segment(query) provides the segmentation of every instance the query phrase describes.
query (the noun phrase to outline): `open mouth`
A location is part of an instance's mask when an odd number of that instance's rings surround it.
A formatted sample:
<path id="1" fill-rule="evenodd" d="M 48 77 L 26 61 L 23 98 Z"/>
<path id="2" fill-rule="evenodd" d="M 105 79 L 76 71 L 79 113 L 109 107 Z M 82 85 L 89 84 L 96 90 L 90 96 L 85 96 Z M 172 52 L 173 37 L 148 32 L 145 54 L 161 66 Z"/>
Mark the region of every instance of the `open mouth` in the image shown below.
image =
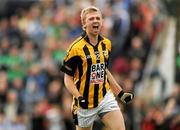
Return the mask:
<path id="1" fill-rule="evenodd" d="M 100 27 L 95 25 L 94 24 L 93 29 L 98 29 Z"/>

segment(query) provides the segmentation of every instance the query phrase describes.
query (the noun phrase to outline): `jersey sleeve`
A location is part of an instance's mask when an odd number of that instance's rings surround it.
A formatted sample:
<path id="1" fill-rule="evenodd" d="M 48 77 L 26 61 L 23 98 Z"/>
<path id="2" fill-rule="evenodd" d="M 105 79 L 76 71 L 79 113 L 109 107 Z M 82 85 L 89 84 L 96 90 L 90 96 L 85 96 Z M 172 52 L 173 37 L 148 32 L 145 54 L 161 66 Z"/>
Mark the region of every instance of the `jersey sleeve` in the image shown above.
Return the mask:
<path id="1" fill-rule="evenodd" d="M 63 64 L 61 65 L 60 70 L 65 73 L 71 76 L 74 76 L 75 71 L 78 63 L 77 60 L 77 58 L 78 56 L 75 48 L 70 48 L 72 49 L 68 50 L 66 56 L 64 58 Z"/>

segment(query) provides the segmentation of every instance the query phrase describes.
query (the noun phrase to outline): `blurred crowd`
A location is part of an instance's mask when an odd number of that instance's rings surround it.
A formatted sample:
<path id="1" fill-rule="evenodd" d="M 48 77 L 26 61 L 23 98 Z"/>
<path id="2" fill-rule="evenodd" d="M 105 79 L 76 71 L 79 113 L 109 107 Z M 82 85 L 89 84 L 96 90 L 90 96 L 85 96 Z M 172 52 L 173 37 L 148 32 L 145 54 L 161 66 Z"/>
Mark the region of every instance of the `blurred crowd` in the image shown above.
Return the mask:
<path id="1" fill-rule="evenodd" d="M 62 61 L 68 47 L 70 43 L 82 33 L 80 18 L 80 13 L 81 9 L 89 5 L 94 5 L 100 8 L 103 14 L 104 20 L 104 24 L 102 30 L 102 35 L 106 36 L 112 40 L 112 54 L 109 68 L 119 83 L 125 83 L 124 90 L 136 93 L 136 84 L 142 80 L 144 67 L 150 50 L 154 44 L 158 34 L 162 32 L 167 24 L 162 15 L 165 11 L 165 9 L 160 1 L 156 0 L 80 0 L 72 1 L 74 0 L 43 0 L 41 1 L 36 1 L 27 8 L 17 8 L 12 15 L 8 17 L 1 17 L 0 22 L 0 130 L 74 130 L 75 128 L 72 122 L 71 111 L 71 106 L 72 96 L 66 89 L 63 82 L 63 73 L 59 71 L 59 66 Z M 180 130 L 180 97 L 180 88 L 179 84 L 175 84 L 172 88 L 172 94 L 165 99 L 155 102 L 151 100 L 151 98 L 146 99 L 136 96 L 133 102 L 127 105 L 119 104 L 124 114 L 127 130 Z M 98 119 L 94 126 L 94 130 L 104 130 L 103 125 Z M 150 98 L 153 92 L 147 92 Z"/>

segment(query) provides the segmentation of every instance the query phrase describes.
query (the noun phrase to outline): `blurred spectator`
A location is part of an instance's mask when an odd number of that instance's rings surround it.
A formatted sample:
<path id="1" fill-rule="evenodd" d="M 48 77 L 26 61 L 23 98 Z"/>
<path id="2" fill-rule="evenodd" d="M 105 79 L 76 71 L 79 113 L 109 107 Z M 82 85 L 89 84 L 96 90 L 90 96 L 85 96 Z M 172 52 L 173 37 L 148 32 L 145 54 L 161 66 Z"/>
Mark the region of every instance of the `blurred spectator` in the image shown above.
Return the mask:
<path id="1" fill-rule="evenodd" d="M 34 109 L 35 104 L 42 100 L 44 96 L 44 92 L 41 91 L 37 83 L 38 82 L 36 82 L 32 80 L 32 81 L 27 82 L 23 97 L 23 101 L 25 104 L 25 111 L 29 113 L 32 113 L 33 107 Z"/>
<path id="2" fill-rule="evenodd" d="M 10 40 L 10 43 L 15 46 L 20 47 L 22 46 L 23 36 L 21 31 L 18 26 L 18 16 L 16 15 L 14 15 L 10 17 L 10 20 L 9 25 L 10 23 L 8 30 L 8 34 L 7 35 Z"/>
<path id="3" fill-rule="evenodd" d="M 40 64 L 42 69 L 45 71 L 47 71 L 49 73 L 57 73 L 56 70 L 56 65 L 54 60 L 53 59 L 51 51 L 49 49 L 45 49 L 42 51 Z"/>
<path id="4" fill-rule="evenodd" d="M 0 130 L 27 130 L 27 124 L 23 115 L 18 115 L 15 122 L 12 122 L 6 119 L 5 115 L 2 113 L 0 115 Z"/>
<path id="5" fill-rule="evenodd" d="M 24 80 L 18 77 L 16 78 L 12 81 L 12 82 L 10 86 L 11 89 L 17 93 L 17 99 L 19 103 L 20 109 L 22 111 L 24 111 L 24 106 L 23 97 L 25 86 L 23 81 Z"/>
<path id="6" fill-rule="evenodd" d="M 142 63 L 141 59 L 137 58 L 133 58 L 132 60 L 131 58 L 130 65 L 130 76 L 133 80 L 133 81 L 137 82 L 141 79 L 142 75 L 142 69 L 141 69 L 142 67 Z"/>
<path id="7" fill-rule="evenodd" d="M 60 108 L 56 106 L 53 106 L 47 111 L 46 116 L 48 123 L 48 130 L 64 130 L 65 128 L 63 117 L 63 115 Z"/>
<path id="8" fill-rule="evenodd" d="M 131 45 L 128 52 L 128 56 L 130 59 L 137 58 L 142 59 L 140 60 L 145 61 L 145 54 L 146 54 L 144 49 L 143 46 L 143 42 L 141 38 L 137 36 L 136 36 L 132 38 Z"/>
<path id="9" fill-rule="evenodd" d="M 8 37 L 5 37 L 5 36 L 1 38 L 1 40 L 0 44 L 1 42 L 0 47 L 1 47 L 0 51 L 1 57 L 3 57 L 3 55 L 7 55 L 9 52 L 10 46 L 11 48 L 10 43 Z M 1 61 L 2 63 L 3 65 L 3 61 Z M 2 58 L 2 59 L 3 59 L 4 58 Z"/>
<path id="10" fill-rule="evenodd" d="M 34 130 L 48 130 L 48 123 L 46 119 L 46 114 L 49 109 L 50 109 L 50 105 L 48 103 L 46 99 L 42 99 L 42 100 L 37 101 L 34 106 L 32 110 L 33 110 L 31 120 L 31 129 Z"/>
<path id="11" fill-rule="evenodd" d="M 12 47 L 11 48 L 9 52 L 9 56 L 8 54 L 6 58 L 7 59 L 6 64 L 7 64 L 9 68 L 8 75 L 10 81 L 12 81 L 14 78 L 18 77 L 23 78 L 25 73 L 24 72 L 22 67 L 21 69 L 22 59 L 19 55 L 20 55 L 20 50 L 15 46 L 14 46 Z"/>
<path id="12" fill-rule="evenodd" d="M 9 23 L 7 18 L 4 18 L 0 19 L 0 40 L 2 40 L 2 38 L 7 36 L 8 32 L 8 29 Z"/>
<path id="13" fill-rule="evenodd" d="M 28 71 L 28 74 L 26 78 L 26 85 L 28 85 L 30 83 L 34 82 L 36 84 L 38 91 L 44 95 L 47 85 L 47 82 L 48 80 L 46 76 L 42 70 L 40 65 L 39 63 L 35 63 L 31 65 Z"/>
<path id="14" fill-rule="evenodd" d="M 70 93 L 66 90 L 64 90 L 63 93 L 64 97 L 63 95 L 63 105 L 62 105 L 64 113 L 63 112 L 65 126 L 66 128 L 66 130 L 75 130 L 75 127 L 72 120 L 71 104 L 72 102 L 72 95 L 70 95 Z"/>
<path id="15" fill-rule="evenodd" d="M 125 8 L 124 2 L 125 3 L 123 0 L 115 0 L 113 6 L 112 4 L 113 16 L 114 16 L 113 21 L 113 25 L 111 30 L 112 32 L 111 36 L 112 42 L 112 56 L 113 58 L 117 58 L 119 56 L 123 55 L 123 48 L 126 42 L 128 36 L 130 25 L 130 17 L 129 13 Z"/>
<path id="16" fill-rule="evenodd" d="M 9 90 L 7 94 L 7 101 L 5 106 L 4 107 L 5 115 L 7 119 L 13 122 L 15 121 L 19 110 L 18 111 L 19 107 L 19 106 L 17 94 L 15 91 L 11 90 Z"/>
<path id="17" fill-rule="evenodd" d="M 31 40 L 25 40 L 23 43 L 23 45 L 20 53 L 21 53 L 20 57 L 21 56 L 23 61 L 26 65 L 27 66 L 29 67 L 28 64 L 25 63 L 31 63 L 35 61 L 36 59 L 37 61 L 38 56 L 38 52 L 37 52 L 35 47 Z"/>
<path id="18" fill-rule="evenodd" d="M 62 83 L 60 81 L 56 80 L 55 80 L 51 82 L 50 83 L 48 87 L 47 94 L 47 95 L 48 102 L 51 104 L 58 105 L 62 104 L 63 89 Z"/>
<path id="19" fill-rule="evenodd" d="M 7 97 L 7 95 L 6 97 L 8 90 L 8 82 L 7 73 L 5 69 L 4 71 L 5 67 L 3 70 L 3 66 L 0 70 L 0 78 L 1 76 L 0 81 L 0 107 L 2 107 L 6 104 L 7 100 L 6 101 Z"/>
<path id="20" fill-rule="evenodd" d="M 41 46 L 44 36 L 44 32 L 41 31 L 43 31 L 42 28 L 40 21 L 41 9 L 40 11 L 39 5 L 35 4 L 33 5 L 32 5 L 27 15 L 28 21 L 28 26 L 26 26 L 25 31 L 27 34 L 40 49 L 41 47 Z"/>
<path id="21" fill-rule="evenodd" d="M 116 58 L 113 62 L 112 69 L 112 71 L 120 74 L 128 74 L 130 69 L 130 66 L 127 59 L 122 57 L 120 57 Z"/>

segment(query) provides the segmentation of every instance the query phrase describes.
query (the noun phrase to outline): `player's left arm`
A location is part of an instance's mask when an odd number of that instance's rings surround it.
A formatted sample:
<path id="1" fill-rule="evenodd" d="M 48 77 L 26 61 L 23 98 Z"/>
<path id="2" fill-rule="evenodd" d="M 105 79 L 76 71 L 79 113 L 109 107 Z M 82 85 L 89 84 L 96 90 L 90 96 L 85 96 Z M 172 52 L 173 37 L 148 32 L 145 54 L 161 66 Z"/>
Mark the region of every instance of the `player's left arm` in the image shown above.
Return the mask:
<path id="1" fill-rule="evenodd" d="M 134 95 L 132 93 L 128 92 L 124 92 L 122 88 L 123 87 L 119 85 L 112 75 L 108 69 L 106 69 L 107 77 L 110 84 L 111 89 L 116 96 L 118 96 L 123 103 L 127 103 L 131 101 L 133 99 Z"/>

